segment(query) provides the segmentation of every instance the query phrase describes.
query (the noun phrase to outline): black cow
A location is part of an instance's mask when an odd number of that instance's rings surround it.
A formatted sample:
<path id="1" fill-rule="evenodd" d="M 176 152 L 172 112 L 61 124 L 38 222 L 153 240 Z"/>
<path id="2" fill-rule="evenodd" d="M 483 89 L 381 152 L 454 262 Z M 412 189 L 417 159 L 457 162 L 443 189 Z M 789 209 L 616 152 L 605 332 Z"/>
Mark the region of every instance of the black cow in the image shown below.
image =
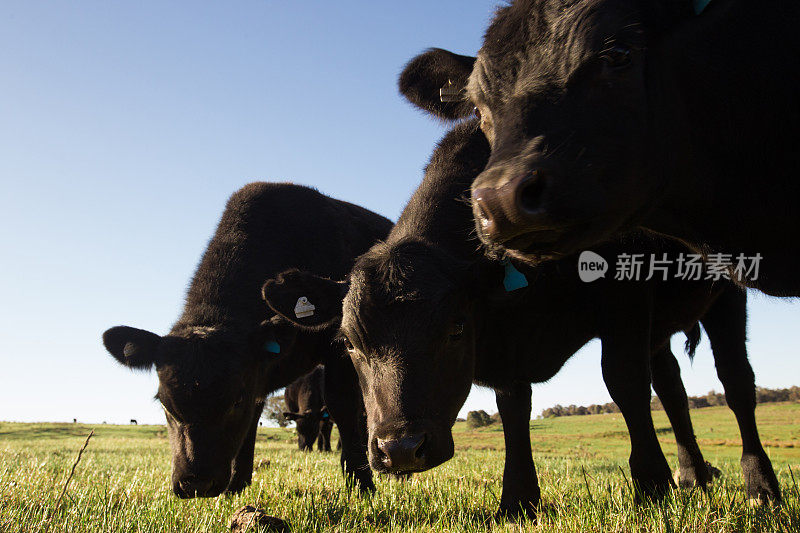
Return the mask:
<path id="1" fill-rule="evenodd" d="M 138 421 L 135 419 L 131 419 L 130 422 L 131 425 L 138 425 Z"/>
<path id="2" fill-rule="evenodd" d="M 256 429 L 266 395 L 312 370 L 319 363 L 326 364 L 326 386 L 331 399 L 326 405 L 338 423 L 344 449 L 342 460 L 347 476 L 355 476 L 363 490 L 375 489 L 368 469 L 360 413 L 362 409 L 355 372 L 338 345 L 330 344 L 336 329 L 298 332 L 296 328 L 270 311 L 262 301 L 260 290 L 264 280 L 293 266 L 340 278 L 348 273 L 355 258 L 388 233 L 392 222 L 364 208 L 328 197 L 312 189 L 290 184 L 254 183 L 244 187 L 231 197 L 215 233 L 200 263 L 189 288 L 183 313 L 166 336 L 120 325 L 103 333 L 105 347 L 120 363 L 133 369 L 156 369 L 159 377 L 158 399 L 164 407 L 173 455 L 172 489 L 179 497 L 216 496 L 223 492 L 239 492 L 251 482 Z M 307 300 L 298 313 L 313 313 Z"/>
<path id="3" fill-rule="evenodd" d="M 285 390 L 284 399 L 287 409 L 283 414 L 286 419 L 295 421 L 298 438 L 298 448 L 303 451 L 311 451 L 316 440 L 318 451 L 331 451 L 330 438 L 333 425 L 333 421 L 326 407 L 324 383 L 324 366 L 317 366 L 313 371 L 291 383 Z"/>
<path id="4" fill-rule="evenodd" d="M 800 239 L 800 165 L 794 140 L 800 135 L 800 3 L 783 1 L 712 0 L 701 14 L 694 13 L 692 0 L 517 0 L 499 10 L 487 31 L 477 59 L 434 49 L 412 61 L 404 74 L 402 90 L 418 104 L 447 119 L 470 115 L 475 105 L 493 150 L 487 167 L 472 185 L 473 204 L 479 236 L 493 250 L 505 249 L 527 261 L 565 256 L 638 226 L 677 238 L 702 252 L 731 254 L 733 258 L 763 256 L 759 275 L 744 276 L 740 281 L 775 296 L 800 296 L 800 277 L 794 272 L 800 258 L 796 244 Z M 440 87 L 451 102 L 440 102 Z"/>
<path id="5" fill-rule="evenodd" d="M 344 298 L 341 333 L 358 373 L 368 415 L 370 465 L 379 472 L 411 472 L 429 469 L 449 459 L 455 453 L 450 429 L 474 381 L 495 388 L 506 439 L 506 464 L 500 510 L 504 512 L 533 511 L 539 500 L 539 489 L 531 454 L 529 435 L 531 382 L 543 382 L 554 376 L 571 355 L 593 338 L 601 338 L 603 377 L 628 426 L 632 445 L 630 463 L 633 480 L 646 496 L 662 494 L 671 484 L 670 469 L 659 446 L 650 412 L 651 382 L 664 406 L 678 441 L 680 476 L 704 486 L 710 478 L 693 433 L 679 368 L 668 343 L 673 332 L 689 331 L 692 347 L 700 340 L 696 322 L 700 319 L 711 341 L 719 377 L 724 385 L 728 403 L 739 421 L 744 443 L 742 462 L 749 496 L 780 499 L 779 487 L 770 462 L 761 445 L 755 423 L 755 384 L 745 347 L 746 294 L 728 282 L 662 280 L 618 282 L 608 278 L 589 283 L 578 280 L 577 257 L 519 269 L 529 285 L 520 289 L 519 270 L 485 258 L 470 235 L 473 220 L 466 197 L 471 183 L 489 157 L 489 146 L 473 121 L 456 127 L 439 145 L 420 185 L 385 243 L 379 243 L 357 261 L 348 285 L 297 272 L 286 273 L 264 293 L 272 306 L 291 321 L 310 327 L 336 319 L 331 314 L 299 319 L 291 316 L 291 303 L 301 293 L 335 311 Z M 598 248 L 598 253 L 610 259 L 620 253 L 655 252 L 672 254 L 686 250 L 676 244 L 631 235 L 625 242 Z"/>

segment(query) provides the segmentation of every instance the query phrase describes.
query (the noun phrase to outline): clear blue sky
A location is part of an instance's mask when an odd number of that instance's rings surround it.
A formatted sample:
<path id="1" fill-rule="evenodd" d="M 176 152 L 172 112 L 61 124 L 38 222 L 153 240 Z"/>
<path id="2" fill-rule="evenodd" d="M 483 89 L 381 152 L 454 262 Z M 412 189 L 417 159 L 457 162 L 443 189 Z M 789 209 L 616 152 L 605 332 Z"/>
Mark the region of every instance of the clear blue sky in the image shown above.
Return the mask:
<path id="1" fill-rule="evenodd" d="M 0 302 L 0 420 L 152 421 L 164 422 L 153 400 L 155 375 L 125 371 L 104 352 L 99 336 L 107 328 L 121 323 L 165 333 L 178 315 L 186 286 L 230 193 L 254 180 L 288 180 L 318 187 L 321 191 L 365 206 L 395 219 L 421 177 L 424 164 L 445 127 L 409 107 L 396 92 L 396 77 L 407 60 L 431 45 L 474 54 L 497 1 L 311 2 L 246 1 L 230 2 L 5 1 L 0 4 Z M 751 306 L 750 353 L 761 386 L 800 385 L 798 307 L 756 295 Z M 600 378 L 598 345 L 596 341 L 574 358 L 554 381 L 534 388 L 534 412 L 551 405 L 610 401 Z M 719 388 L 705 341 L 692 368 L 682 357 L 685 381 L 691 394 Z M 493 394 L 482 390 L 471 395 L 467 407 L 495 410 Z"/>

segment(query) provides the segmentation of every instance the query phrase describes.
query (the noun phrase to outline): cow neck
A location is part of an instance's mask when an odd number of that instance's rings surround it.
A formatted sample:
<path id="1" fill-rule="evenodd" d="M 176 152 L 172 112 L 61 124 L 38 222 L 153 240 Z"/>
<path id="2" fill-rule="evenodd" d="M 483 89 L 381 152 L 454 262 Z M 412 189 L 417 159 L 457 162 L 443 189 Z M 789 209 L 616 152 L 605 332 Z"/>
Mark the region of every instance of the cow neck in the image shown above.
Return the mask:
<path id="1" fill-rule="evenodd" d="M 463 183 L 454 183 L 448 184 L 428 182 L 423 184 L 417 191 L 387 240 L 388 245 L 409 237 L 420 239 L 446 251 L 460 260 L 474 260 L 478 254 L 480 243 L 475 237 L 471 210 L 467 201 L 469 190 L 469 181 L 465 188 Z"/>
<path id="2" fill-rule="evenodd" d="M 252 331 L 268 316 L 267 309 L 260 297 L 260 286 L 272 270 L 265 265 L 270 257 L 269 244 L 259 239 L 250 238 L 241 232 L 226 233 L 220 230 L 208 246 L 188 290 L 183 314 L 173 328 L 175 330 L 190 327 L 210 327 L 228 331 L 237 330 Z"/>
<path id="3" fill-rule="evenodd" d="M 484 136 L 477 127 L 477 121 L 470 120 L 455 127 L 439 144 L 426 169 L 424 179 L 405 208 L 387 240 L 388 244 L 410 237 L 418 238 L 443 249 L 460 261 L 476 262 L 483 258 L 480 243 L 476 234 L 470 202 L 470 188 L 474 179 L 484 168 L 489 155 L 489 148 Z"/>

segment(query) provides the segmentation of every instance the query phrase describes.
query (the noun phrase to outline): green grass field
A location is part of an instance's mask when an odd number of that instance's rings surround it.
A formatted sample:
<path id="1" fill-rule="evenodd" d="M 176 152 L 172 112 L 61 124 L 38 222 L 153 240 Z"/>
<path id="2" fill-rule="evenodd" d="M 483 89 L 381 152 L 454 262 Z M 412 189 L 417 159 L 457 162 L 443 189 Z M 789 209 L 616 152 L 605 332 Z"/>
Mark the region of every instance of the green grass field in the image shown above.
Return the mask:
<path id="1" fill-rule="evenodd" d="M 170 454 L 164 426 L 98 426 L 58 509 L 56 503 L 77 453 L 92 427 L 78 424 L 36 424 L 0 423 L 0 531 L 226 531 L 232 512 L 244 505 L 254 505 L 288 521 L 293 531 L 639 531 L 643 532 L 800 531 L 800 404 L 764 404 L 757 411 L 761 432 L 781 483 L 785 501 L 781 507 L 751 507 L 744 497 L 742 476 L 738 464 L 740 445 L 734 418 L 726 407 L 691 411 L 704 457 L 724 472 L 711 491 L 675 491 L 662 503 L 636 507 L 631 498 L 627 462 L 628 438 L 621 415 L 602 415 L 531 421 L 531 433 L 543 496 L 538 521 L 498 522 L 493 519 L 502 487 L 503 445 L 501 428 L 492 426 L 471 432 L 460 422 L 454 430 L 457 457 L 437 469 L 415 476 L 409 481 L 379 478 L 377 494 L 369 499 L 345 490 L 336 454 L 302 453 L 295 449 L 292 430 L 264 429 L 259 435 L 255 460 L 270 459 L 270 465 L 255 472 L 253 485 L 239 496 L 184 501 L 173 497 L 169 487 Z M 663 412 L 655 412 L 655 421 L 664 450 L 673 466 L 676 461 L 674 440 Z"/>

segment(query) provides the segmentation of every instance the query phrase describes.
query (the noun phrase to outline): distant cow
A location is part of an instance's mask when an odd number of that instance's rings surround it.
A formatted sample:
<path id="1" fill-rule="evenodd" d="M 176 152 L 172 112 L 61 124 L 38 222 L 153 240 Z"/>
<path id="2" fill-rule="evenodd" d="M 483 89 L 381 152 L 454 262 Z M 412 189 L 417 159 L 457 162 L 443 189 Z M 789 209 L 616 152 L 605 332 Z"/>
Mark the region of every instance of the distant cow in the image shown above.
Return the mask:
<path id="1" fill-rule="evenodd" d="M 229 200 L 218 227 L 200 263 L 189 288 L 183 313 L 166 336 L 120 325 L 103 333 L 105 347 L 120 363 L 133 369 L 157 369 L 159 383 L 157 397 L 165 410 L 173 456 L 172 489 L 179 497 L 210 496 L 240 491 L 251 482 L 256 431 L 266 395 L 285 386 L 320 363 L 326 363 L 326 387 L 333 399 L 326 405 L 338 423 L 343 444 L 343 465 L 348 476 L 355 476 L 363 490 L 375 489 L 366 463 L 360 396 L 352 364 L 342 356 L 341 344 L 331 344 L 336 327 L 310 332 L 298 330 L 265 307 L 260 290 L 264 280 L 288 268 L 301 268 L 332 277 L 343 277 L 350 271 L 354 258 L 388 233 L 391 221 L 353 204 L 329 198 L 311 188 L 288 184 L 253 183 L 236 192 Z M 313 314 L 313 299 L 296 312 Z M 328 311 L 317 303 L 318 312 Z"/>
<path id="2" fill-rule="evenodd" d="M 491 249 L 508 249 L 517 257 L 535 260 L 566 256 L 638 226 L 678 238 L 705 253 L 722 253 L 745 257 L 761 256 L 759 276 L 743 276 L 740 281 L 776 296 L 800 296 L 800 277 L 795 273 L 800 254 L 794 243 L 800 242 L 800 161 L 795 140 L 800 136 L 800 3 L 781 0 L 712 0 L 701 13 L 695 13 L 692 0 L 579 0 L 517 0 L 497 11 L 476 58 L 432 49 L 410 63 L 401 88 L 417 103 L 441 117 L 458 118 L 477 110 L 493 151 L 487 167 L 473 184 L 472 194 L 478 233 Z"/>
<path id="3" fill-rule="evenodd" d="M 283 414 L 286 419 L 295 421 L 298 437 L 298 446 L 300 450 L 311 451 L 316 440 L 318 451 L 331 451 L 330 439 L 334 421 L 328 412 L 325 401 L 324 376 L 324 366 L 318 366 L 310 373 L 296 380 L 285 389 L 284 399 L 287 409 Z"/>
<path id="4" fill-rule="evenodd" d="M 138 425 L 138 423 L 136 419 L 131 419 L 130 422 L 131 425 Z"/>
<path id="5" fill-rule="evenodd" d="M 688 331 L 691 351 L 699 340 L 698 319 L 710 337 L 719 376 L 725 387 L 728 403 L 739 421 L 744 443 L 743 465 L 748 495 L 781 499 L 778 484 L 769 460 L 761 446 L 755 424 L 755 385 L 745 348 L 746 294 L 727 282 L 673 280 L 627 281 L 600 279 L 588 284 L 579 280 L 576 257 L 533 268 L 487 260 L 471 238 L 471 210 L 463 198 L 488 157 L 489 147 L 474 120 L 456 127 L 438 146 L 422 182 L 384 244 L 379 243 L 357 261 L 348 285 L 298 272 L 284 274 L 281 286 L 265 293 L 271 305 L 288 319 L 310 327 L 336 318 L 322 314 L 306 318 L 292 317 L 290 303 L 301 293 L 335 311 L 344 298 L 341 332 L 359 377 L 368 417 L 370 464 L 380 472 L 406 473 L 429 469 L 453 457 L 454 447 L 450 429 L 474 382 L 495 388 L 506 440 L 506 463 L 500 509 L 502 513 L 533 512 L 539 501 L 539 487 L 531 455 L 529 432 L 531 383 L 550 380 L 574 353 L 593 338 L 601 338 L 603 379 L 628 424 L 632 447 L 630 465 L 634 484 L 647 495 L 661 495 L 672 483 L 669 467 L 659 445 L 650 413 L 651 380 L 671 422 L 678 443 L 680 475 L 704 487 L 710 477 L 693 432 L 679 368 L 668 343 L 673 332 Z M 626 241 L 597 248 L 598 253 L 612 259 L 622 252 L 654 252 L 672 254 L 686 249 L 672 243 L 632 236 Z"/>

